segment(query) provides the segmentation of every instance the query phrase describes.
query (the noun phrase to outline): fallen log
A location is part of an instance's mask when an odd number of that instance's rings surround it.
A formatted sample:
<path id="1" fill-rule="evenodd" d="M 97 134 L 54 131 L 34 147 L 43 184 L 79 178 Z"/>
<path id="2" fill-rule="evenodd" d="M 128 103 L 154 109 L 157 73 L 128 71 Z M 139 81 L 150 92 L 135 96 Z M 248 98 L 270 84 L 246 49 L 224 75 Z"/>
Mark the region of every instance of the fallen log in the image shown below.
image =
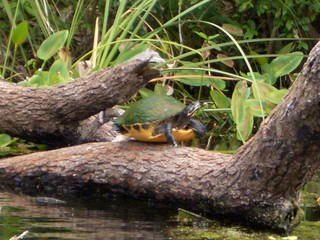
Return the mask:
<path id="1" fill-rule="evenodd" d="M 158 53 L 150 51 L 143 54 L 114 68 L 107 68 L 65 84 L 42 88 L 32 87 L 25 87 L 6 82 L 0 81 L 0 132 L 4 132 L 13 136 L 23 136 L 24 139 L 35 142 L 40 142 L 57 147 L 72 145 L 97 140 L 111 139 L 115 136 L 101 136 L 101 130 L 97 130 L 105 123 L 99 121 L 99 117 L 94 115 L 124 101 L 133 95 L 151 79 L 155 77 L 159 76 L 159 70 L 148 66 L 150 61 L 157 61 Z"/>
<path id="2" fill-rule="evenodd" d="M 271 228 L 277 231 L 290 232 L 301 220 L 298 203 L 299 190 L 315 175 L 320 165 L 320 83 L 320 41 L 313 49 L 298 78 L 283 101 L 263 123 L 256 134 L 232 156 L 193 148 L 181 147 L 173 148 L 167 145 L 140 143 L 132 141 L 117 143 L 91 143 L 44 152 L 4 159 L 0 160 L 0 180 L 3 185 L 19 190 L 44 193 L 60 192 L 69 194 L 94 190 L 104 193 L 112 192 L 155 199 L 176 204 L 183 207 L 220 216 L 229 216 L 244 220 L 252 224 Z"/>

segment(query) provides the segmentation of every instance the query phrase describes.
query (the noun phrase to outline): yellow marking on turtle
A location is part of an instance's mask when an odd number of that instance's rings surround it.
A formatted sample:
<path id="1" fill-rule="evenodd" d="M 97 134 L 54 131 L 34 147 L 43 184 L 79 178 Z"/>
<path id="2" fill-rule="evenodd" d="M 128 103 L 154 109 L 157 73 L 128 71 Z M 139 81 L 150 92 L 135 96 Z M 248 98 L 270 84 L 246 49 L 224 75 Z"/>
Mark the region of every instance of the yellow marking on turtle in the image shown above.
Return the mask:
<path id="1" fill-rule="evenodd" d="M 134 124 L 136 125 L 127 126 L 123 126 L 128 132 L 123 134 L 126 136 L 131 137 L 137 140 L 147 142 L 167 142 L 167 140 L 164 134 L 152 135 L 155 129 L 155 126 L 150 125 L 148 129 L 142 127 L 142 124 Z M 193 129 L 189 128 L 190 129 L 177 129 L 173 128 L 172 131 L 173 136 L 175 140 L 179 142 L 182 141 L 187 141 L 193 139 L 196 135 Z"/>

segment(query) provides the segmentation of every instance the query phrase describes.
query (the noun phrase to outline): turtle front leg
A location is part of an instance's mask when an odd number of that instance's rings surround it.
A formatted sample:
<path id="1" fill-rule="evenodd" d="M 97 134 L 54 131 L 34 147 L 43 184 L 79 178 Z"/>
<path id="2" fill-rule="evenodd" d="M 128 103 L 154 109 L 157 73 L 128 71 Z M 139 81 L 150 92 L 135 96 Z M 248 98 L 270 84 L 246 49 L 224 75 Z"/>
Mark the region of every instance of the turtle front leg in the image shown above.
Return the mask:
<path id="1" fill-rule="evenodd" d="M 172 123 L 167 123 L 165 124 L 164 135 L 166 136 L 167 140 L 167 142 L 175 147 L 177 147 L 177 143 L 172 133 Z"/>
<path id="2" fill-rule="evenodd" d="M 190 120 L 187 126 L 191 128 L 195 131 L 196 135 L 200 137 L 204 136 L 206 133 L 206 127 L 200 122 L 194 119 L 190 119 Z"/>

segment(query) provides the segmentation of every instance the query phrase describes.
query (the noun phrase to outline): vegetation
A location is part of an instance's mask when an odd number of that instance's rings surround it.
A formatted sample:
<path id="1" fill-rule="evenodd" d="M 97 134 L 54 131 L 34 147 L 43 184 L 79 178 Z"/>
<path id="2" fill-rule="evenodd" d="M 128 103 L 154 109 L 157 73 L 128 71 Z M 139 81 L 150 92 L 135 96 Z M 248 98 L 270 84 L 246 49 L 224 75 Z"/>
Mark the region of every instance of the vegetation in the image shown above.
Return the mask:
<path id="1" fill-rule="evenodd" d="M 162 77 L 149 84 L 136 98 L 154 94 L 172 94 L 178 99 L 187 103 L 199 98 L 204 105 L 197 117 L 207 124 L 208 135 L 199 142 L 192 142 L 210 149 L 235 149 L 252 135 L 261 122 L 280 101 L 295 78 L 294 73 L 318 35 L 319 30 L 316 24 L 320 6 L 318 0 L 281 1 L 251 0 L 224 1 L 196 0 L 183 0 L 167 1 L 142 0 L 134 1 L 129 0 L 115 1 L 105 0 L 79 1 L 69 0 L 57 1 L 19 0 L 13 1 L 1 0 L 0 5 L 0 78 L 5 81 L 16 82 L 21 85 L 39 87 L 63 83 L 105 67 L 114 66 L 128 59 L 147 48 L 156 49 L 166 61 Z M 3 135 L 0 146 L 14 145 L 17 141 Z"/>

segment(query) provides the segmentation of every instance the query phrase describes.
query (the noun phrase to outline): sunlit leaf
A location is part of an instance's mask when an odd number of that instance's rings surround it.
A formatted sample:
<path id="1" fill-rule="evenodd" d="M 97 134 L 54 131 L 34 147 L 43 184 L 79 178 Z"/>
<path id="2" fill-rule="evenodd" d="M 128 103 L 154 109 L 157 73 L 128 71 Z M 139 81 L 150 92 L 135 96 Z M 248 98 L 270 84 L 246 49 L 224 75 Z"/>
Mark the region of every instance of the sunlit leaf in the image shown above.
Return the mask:
<path id="1" fill-rule="evenodd" d="M 253 127 L 253 116 L 249 107 L 245 107 L 244 110 L 244 119 L 238 124 L 237 125 L 237 138 L 243 142 L 247 140 L 251 135 Z"/>
<path id="2" fill-rule="evenodd" d="M 250 88 L 247 87 L 246 81 L 239 81 L 236 85 L 234 90 L 233 93 L 231 101 L 231 110 L 234 122 L 236 123 L 237 127 L 237 138 L 243 142 L 248 139 L 251 134 L 253 126 L 253 116 L 251 112 L 251 109 L 245 105 L 245 100 L 249 97 L 250 93 Z"/>
<path id="3" fill-rule="evenodd" d="M 275 59 L 270 63 L 270 68 L 271 66 L 274 70 L 275 76 L 278 77 L 286 75 L 290 73 L 299 66 L 303 58 L 303 53 L 301 52 L 295 52 L 293 53 L 288 54 L 281 56 L 280 56 Z"/>
<path id="4" fill-rule="evenodd" d="M 19 85 L 24 86 L 41 87 L 50 85 L 49 84 L 49 72 L 47 71 L 37 71 L 29 80 L 23 81 L 18 83 Z"/>
<path id="5" fill-rule="evenodd" d="M 254 83 L 253 81 L 252 88 L 253 94 L 255 99 L 263 101 L 265 101 L 267 96 L 270 92 L 276 91 L 277 89 L 271 85 L 261 81 L 255 81 Z"/>
<path id="6" fill-rule="evenodd" d="M 251 80 L 252 81 L 253 81 L 253 77 L 251 76 L 253 75 L 255 80 L 260 81 L 266 81 L 266 76 L 265 76 L 258 72 L 253 72 L 253 74 L 251 74 L 249 71 L 247 74 L 241 73 L 242 76 L 247 78 Z"/>
<path id="7" fill-rule="evenodd" d="M 27 21 L 23 21 L 18 25 L 17 26 L 12 32 L 12 42 L 16 45 L 20 45 L 26 41 L 28 34 L 28 25 Z"/>
<path id="8" fill-rule="evenodd" d="M 246 82 L 244 81 L 239 81 L 236 85 L 233 92 L 231 100 L 231 110 L 234 122 L 237 124 L 241 124 L 244 120 L 245 116 L 245 108 L 244 103 L 250 93 L 250 88 L 248 88 Z"/>
<path id="9" fill-rule="evenodd" d="M 261 66 L 263 73 L 264 82 L 271 85 L 274 85 L 277 79 L 276 75 L 275 74 L 275 69 L 271 66 L 269 65 L 271 64 L 263 64 L 265 65 Z"/>
<path id="10" fill-rule="evenodd" d="M 0 133 L 0 147 L 5 147 L 11 144 L 13 140 L 12 140 L 11 136 L 10 136 L 7 134 L 2 133 L 1 135 Z"/>
<path id="11" fill-rule="evenodd" d="M 38 58 L 42 59 L 43 60 L 47 60 L 53 56 L 65 43 L 67 39 L 68 35 L 68 30 L 64 30 L 55 33 L 50 36 L 45 40 L 43 41 L 38 50 L 37 53 Z"/>
<path id="12" fill-rule="evenodd" d="M 293 47 L 294 45 L 293 44 L 295 43 L 291 42 L 289 43 L 283 47 L 279 50 L 279 54 L 287 54 L 291 52 L 294 47 Z"/>
<path id="13" fill-rule="evenodd" d="M 139 90 L 140 95 L 143 97 L 147 97 L 155 95 L 155 92 L 151 90 L 146 88 L 143 88 Z"/>
<path id="14" fill-rule="evenodd" d="M 208 37 L 205 33 L 196 31 L 192 31 L 202 38 L 206 40 L 208 39 Z"/>
<path id="15" fill-rule="evenodd" d="M 277 105 L 269 101 L 266 101 L 266 107 L 265 107 L 267 115 L 269 115 Z"/>
<path id="16" fill-rule="evenodd" d="M 245 107 L 247 107 L 251 109 L 251 111 L 252 115 L 258 117 L 262 117 L 266 116 L 266 112 L 265 107 L 266 109 L 266 103 L 264 102 L 260 102 L 259 100 L 255 99 L 247 99 L 245 102 Z M 261 103 L 263 108 L 261 110 L 261 106 L 260 103 Z"/>
<path id="17" fill-rule="evenodd" d="M 207 86 L 212 85 L 217 88 L 221 90 L 225 89 L 226 85 L 225 81 L 224 81 L 220 79 L 211 78 L 207 78 L 199 76 L 199 78 L 183 78 L 175 79 L 178 81 L 191 86 Z"/>
<path id="18" fill-rule="evenodd" d="M 276 90 L 267 94 L 266 99 L 272 103 L 277 104 L 279 104 L 282 100 L 284 96 L 288 93 L 288 89 L 279 89 L 281 90 Z"/>
<path id="19" fill-rule="evenodd" d="M 67 68 L 67 64 L 61 59 L 57 59 L 52 65 L 49 71 L 49 85 L 52 85 L 64 83 L 68 81 L 69 79 L 69 72 Z"/>
<path id="20" fill-rule="evenodd" d="M 158 95 L 164 96 L 168 95 L 167 92 L 168 89 L 164 86 L 160 84 L 156 84 L 154 88 L 154 93 Z"/>
<path id="21" fill-rule="evenodd" d="M 229 108 L 231 103 L 230 104 L 230 99 L 221 92 L 216 90 L 211 90 L 210 93 L 210 95 L 212 99 L 218 108 Z"/>
<path id="22" fill-rule="evenodd" d="M 217 34 L 213 35 L 207 37 L 209 38 L 207 39 L 212 40 L 219 37 L 220 35 L 221 34 Z"/>

